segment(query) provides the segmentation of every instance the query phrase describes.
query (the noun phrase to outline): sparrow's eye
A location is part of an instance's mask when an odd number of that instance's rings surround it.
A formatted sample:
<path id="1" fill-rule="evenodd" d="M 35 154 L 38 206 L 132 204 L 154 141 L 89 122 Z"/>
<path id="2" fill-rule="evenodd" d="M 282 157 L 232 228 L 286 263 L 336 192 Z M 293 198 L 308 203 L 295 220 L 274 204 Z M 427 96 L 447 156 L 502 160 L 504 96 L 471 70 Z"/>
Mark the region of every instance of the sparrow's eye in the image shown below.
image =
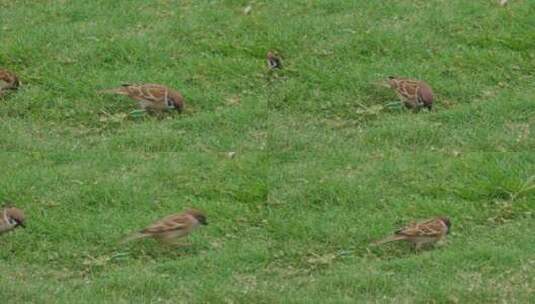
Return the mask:
<path id="1" fill-rule="evenodd" d="M 166 101 L 168 109 L 169 108 L 174 108 L 174 100 L 170 98 L 169 97 Z"/>
<path id="2" fill-rule="evenodd" d="M 208 224 L 206 220 L 206 217 L 202 216 L 199 218 L 199 222 L 203 225 L 207 225 Z"/>
<path id="3" fill-rule="evenodd" d="M 15 219 L 11 218 L 8 219 L 10 225 L 14 225 L 18 224 L 18 223 Z"/>

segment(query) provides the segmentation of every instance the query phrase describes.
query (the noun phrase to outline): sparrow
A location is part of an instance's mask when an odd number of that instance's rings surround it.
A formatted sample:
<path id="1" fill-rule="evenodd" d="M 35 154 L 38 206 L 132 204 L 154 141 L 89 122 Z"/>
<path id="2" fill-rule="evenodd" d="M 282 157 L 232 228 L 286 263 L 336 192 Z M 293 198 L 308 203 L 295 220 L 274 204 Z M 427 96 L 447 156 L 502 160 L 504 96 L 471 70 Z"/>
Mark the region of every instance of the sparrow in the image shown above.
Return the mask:
<path id="1" fill-rule="evenodd" d="M 278 69 L 282 69 L 282 63 L 280 57 L 276 55 L 271 51 L 270 50 L 267 54 L 267 64 L 269 69 L 272 70 L 277 68 Z"/>
<path id="2" fill-rule="evenodd" d="M 4 207 L 0 212 L 0 234 L 10 231 L 20 226 L 21 227 L 25 228 L 25 217 L 23 211 L 17 208 L 13 207 Z"/>
<path id="3" fill-rule="evenodd" d="M 419 222 L 413 222 L 401 229 L 396 231 L 393 235 L 381 240 L 375 242 L 374 245 L 379 245 L 390 242 L 404 240 L 409 241 L 414 246 L 416 250 L 420 249 L 423 244 L 433 244 L 445 237 L 449 232 L 451 228 L 451 221 L 446 217 L 439 217 Z"/>
<path id="4" fill-rule="evenodd" d="M 19 87 L 20 83 L 16 75 L 13 73 L 4 69 L 0 69 L 0 96 L 2 95 L 4 90 L 11 89 L 16 89 Z"/>
<path id="5" fill-rule="evenodd" d="M 132 234 L 123 240 L 122 243 L 142 238 L 152 237 L 160 241 L 167 243 L 173 243 L 175 240 L 186 236 L 201 225 L 208 225 L 205 214 L 199 210 L 195 209 L 189 209 L 181 213 L 167 216 L 155 222 L 149 226 L 139 231 Z"/>
<path id="6" fill-rule="evenodd" d="M 415 110 L 419 110 L 424 107 L 430 110 L 432 109 L 433 99 L 433 93 L 431 88 L 426 82 L 412 79 L 389 76 L 388 81 L 389 86 L 393 89 L 404 103 L 407 108 Z"/>
<path id="7" fill-rule="evenodd" d="M 156 111 L 175 110 L 182 112 L 184 108 L 184 100 L 181 94 L 177 91 L 158 84 L 143 84 L 139 85 L 129 84 L 123 84 L 121 87 L 112 89 L 102 90 L 101 93 L 111 93 L 129 96 L 129 97 L 138 101 L 140 107 L 144 110 L 152 110 Z"/>

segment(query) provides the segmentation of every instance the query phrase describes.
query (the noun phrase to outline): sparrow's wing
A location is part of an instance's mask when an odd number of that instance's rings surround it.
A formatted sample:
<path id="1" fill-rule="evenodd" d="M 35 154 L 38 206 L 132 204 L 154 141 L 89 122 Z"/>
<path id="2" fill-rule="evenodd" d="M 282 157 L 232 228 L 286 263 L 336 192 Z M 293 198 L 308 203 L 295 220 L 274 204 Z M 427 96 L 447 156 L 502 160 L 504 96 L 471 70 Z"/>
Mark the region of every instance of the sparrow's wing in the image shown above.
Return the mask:
<path id="1" fill-rule="evenodd" d="M 16 75 L 8 71 L 4 70 L 0 70 L 0 89 L 14 89 L 18 87 L 19 83 L 18 79 Z"/>
<path id="2" fill-rule="evenodd" d="M 129 84 L 122 84 L 122 86 L 117 88 L 107 89 L 97 91 L 100 93 L 108 93 L 124 95 L 128 96 L 135 99 L 138 99 L 142 94 L 140 87 L 141 86 Z"/>
<path id="3" fill-rule="evenodd" d="M 156 103 L 164 102 L 168 95 L 168 89 L 164 86 L 156 84 L 145 84 L 141 85 L 129 84 L 123 84 L 120 88 L 109 89 L 98 91 L 104 93 L 113 93 L 122 95 L 126 95 L 134 99 L 139 100 L 143 100 Z"/>
<path id="4" fill-rule="evenodd" d="M 168 90 L 165 86 L 154 84 L 146 84 L 139 87 L 140 91 L 141 98 L 149 101 L 156 102 L 162 102 L 166 100 L 168 95 Z"/>
<path id="5" fill-rule="evenodd" d="M 417 94 L 418 84 L 416 81 L 405 79 L 403 79 L 399 84 L 398 88 L 398 92 L 406 98 L 410 100 L 415 99 Z"/>
<path id="6" fill-rule="evenodd" d="M 444 225 L 439 221 L 435 219 L 430 219 L 425 221 L 417 223 L 413 223 L 400 230 L 396 232 L 396 234 L 411 237 L 419 237 L 430 236 L 428 237 L 438 236 L 444 233 Z"/>
<path id="7" fill-rule="evenodd" d="M 434 219 L 429 221 L 424 225 L 422 225 L 421 229 L 424 235 L 429 236 L 437 236 L 444 235 L 446 232 L 447 228 L 440 219 Z"/>
<path id="8" fill-rule="evenodd" d="M 141 233 L 152 234 L 156 234 L 176 230 L 187 229 L 191 224 L 189 218 L 181 214 L 171 215 L 160 220 L 156 222 L 150 226 L 141 231 Z"/>

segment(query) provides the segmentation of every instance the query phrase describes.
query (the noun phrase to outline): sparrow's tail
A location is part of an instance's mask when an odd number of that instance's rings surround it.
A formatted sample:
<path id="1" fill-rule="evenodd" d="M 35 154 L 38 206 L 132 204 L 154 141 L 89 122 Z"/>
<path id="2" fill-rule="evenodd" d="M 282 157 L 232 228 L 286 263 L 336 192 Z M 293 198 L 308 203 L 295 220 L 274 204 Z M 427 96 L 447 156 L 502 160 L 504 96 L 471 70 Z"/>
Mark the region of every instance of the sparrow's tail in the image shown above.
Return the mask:
<path id="1" fill-rule="evenodd" d="M 115 94 L 126 95 L 128 95 L 128 91 L 121 87 L 119 88 L 106 89 L 97 91 L 97 93 Z"/>
<path id="2" fill-rule="evenodd" d="M 390 88 L 390 84 L 385 80 L 380 80 L 372 82 L 372 84 L 379 87 Z"/>
<path id="3" fill-rule="evenodd" d="M 136 232 L 124 238 L 120 241 L 121 244 L 135 240 L 142 238 L 148 237 L 147 236 L 147 235 L 140 232 Z"/>
<path id="4" fill-rule="evenodd" d="M 406 239 L 406 237 L 402 235 L 393 235 L 384 239 L 373 242 L 372 244 L 376 246 L 384 244 L 390 242 L 402 240 Z"/>

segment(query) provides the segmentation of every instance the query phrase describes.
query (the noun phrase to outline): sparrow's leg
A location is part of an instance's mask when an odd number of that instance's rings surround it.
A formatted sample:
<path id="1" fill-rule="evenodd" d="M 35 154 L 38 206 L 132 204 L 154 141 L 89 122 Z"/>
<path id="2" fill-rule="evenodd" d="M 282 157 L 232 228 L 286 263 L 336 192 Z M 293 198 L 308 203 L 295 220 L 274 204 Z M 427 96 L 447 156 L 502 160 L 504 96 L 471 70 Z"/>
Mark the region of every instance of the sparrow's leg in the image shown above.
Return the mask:
<path id="1" fill-rule="evenodd" d="M 419 252 L 421 250 L 423 243 L 418 241 L 414 241 L 413 243 L 412 241 L 413 249 L 417 252 Z"/>
<path id="2" fill-rule="evenodd" d="M 413 102 L 412 104 L 411 101 L 404 98 L 403 100 L 402 98 L 402 102 L 405 107 L 405 109 L 413 110 L 414 108 Z"/>
<path id="3" fill-rule="evenodd" d="M 143 100 L 139 100 L 138 103 L 139 108 L 142 110 L 147 111 L 148 105 L 148 103 L 147 102 Z"/>

